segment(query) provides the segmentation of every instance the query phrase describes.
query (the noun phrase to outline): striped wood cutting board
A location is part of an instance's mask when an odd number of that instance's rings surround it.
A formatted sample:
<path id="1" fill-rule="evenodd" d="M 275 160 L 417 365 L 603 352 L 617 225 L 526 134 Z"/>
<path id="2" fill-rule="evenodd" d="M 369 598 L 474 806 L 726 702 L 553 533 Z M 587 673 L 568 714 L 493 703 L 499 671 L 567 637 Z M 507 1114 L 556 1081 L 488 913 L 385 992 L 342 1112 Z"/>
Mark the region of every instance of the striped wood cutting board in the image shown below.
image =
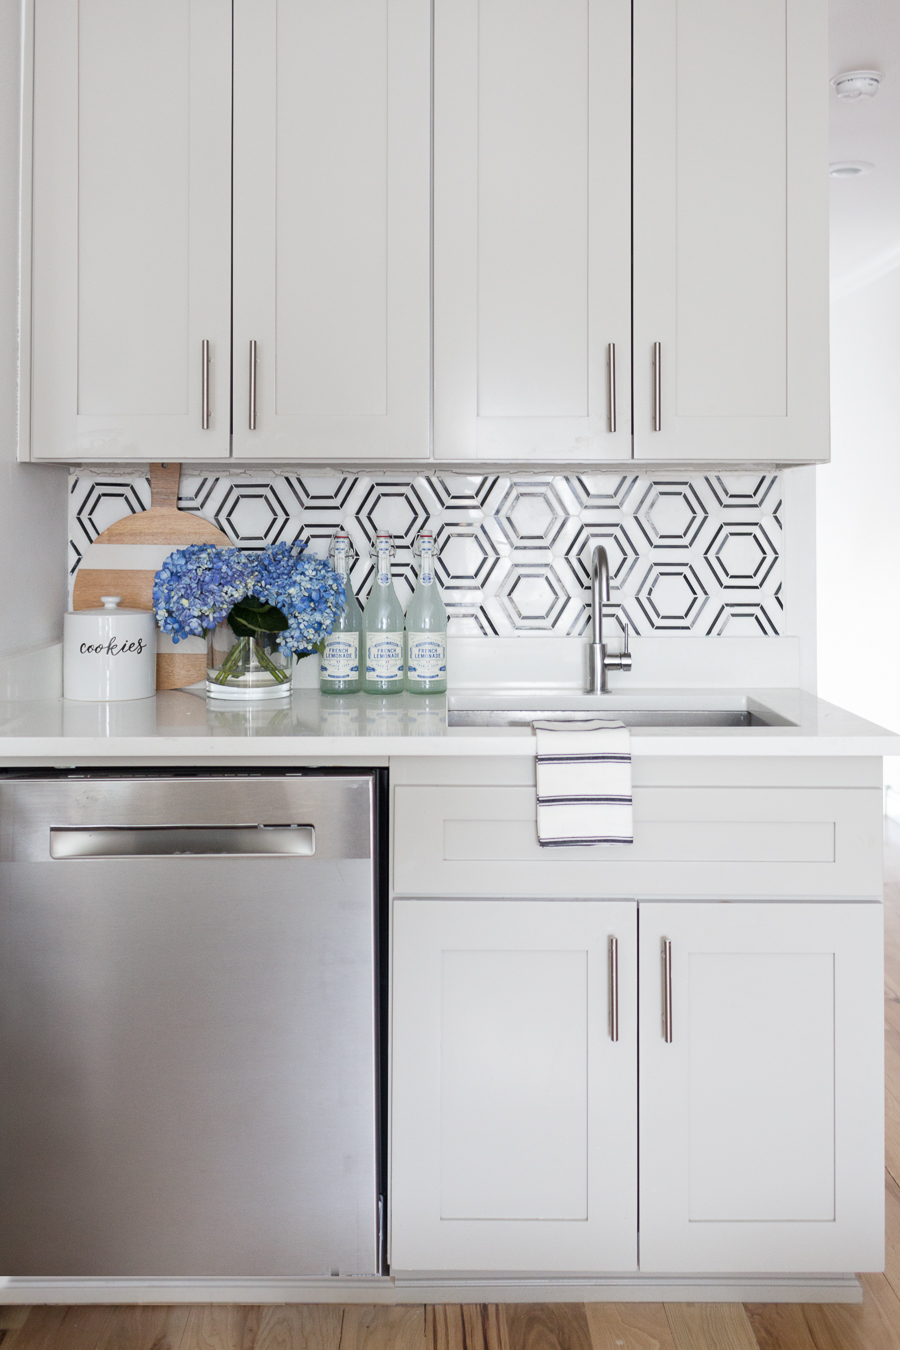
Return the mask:
<path id="1" fill-rule="evenodd" d="M 150 465 L 151 509 L 131 515 L 104 530 L 88 548 L 77 571 L 73 594 L 73 610 L 99 607 L 101 595 L 121 595 L 123 606 L 152 611 L 152 592 L 155 573 L 173 550 L 191 544 L 230 546 L 231 542 L 223 532 L 199 516 L 177 509 L 181 465 L 171 463 Z M 189 638 L 175 645 L 169 635 L 158 632 L 157 689 L 178 689 L 206 678 L 206 642 L 200 638 Z"/>

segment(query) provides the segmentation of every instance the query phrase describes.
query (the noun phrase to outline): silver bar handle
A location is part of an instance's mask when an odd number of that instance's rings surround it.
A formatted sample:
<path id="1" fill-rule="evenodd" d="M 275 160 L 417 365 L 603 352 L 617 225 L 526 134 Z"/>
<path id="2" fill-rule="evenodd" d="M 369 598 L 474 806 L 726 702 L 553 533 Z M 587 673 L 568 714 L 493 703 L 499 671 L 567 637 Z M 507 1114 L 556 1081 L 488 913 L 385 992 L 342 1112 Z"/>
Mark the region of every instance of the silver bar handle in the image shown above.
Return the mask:
<path id="1" fill-rule="evenodd" d="M 656 433 L 662 430 L 662 401 L 661 378 L 661 342 L 654 342 L 653 347 L 653 429 Z"/>
<path id="2" fill-rule="evenodd" d="M 607 356 L 608 400 L 608 429 L 610 433 L 615 433 L 617 429 L 616 376 L 616 349 L 615 342 L 608 343 Z"/>
<path id="3" fill-rule="evenodd" d="M 250 340 L 249 345 L 249 430 L 254 431 L 257 425 L 257 340 Z"/>
<path id="4" fill-rule="evenodd" d="M 609 1022 L 609 1035 L 612 1042 L 619 1042 L 619 1002 L 618 979 L 618 945 L 616 937 L 610 936 L 608 940 L 608 958 Z"/>
<path id="5" fill-rule="evenodd" d="M 64 860 L 87 859 L 157 857 L 274 856 L 315 856 L 315 828 L 309 824 L 268 824 L 166 826 L 50 827 L 49 850 L 51 858 Z"/>
<path id="6" fill-rule="evenodd" d="M 662 1029 L 664 1041 L 672 1044 L 673 1036 L 672 1007 L 672 961 L 671 940 L 663 937 L 661 947 L 662 964 L 663 1004 Z"/>
<path id="7" fill-rule="evenodd" d="M 201 423 L 203 431 L 210 428 L 210 341 L 205 339 L 201 343 L 202 353 L 202 377 L 201 400 Z"/>

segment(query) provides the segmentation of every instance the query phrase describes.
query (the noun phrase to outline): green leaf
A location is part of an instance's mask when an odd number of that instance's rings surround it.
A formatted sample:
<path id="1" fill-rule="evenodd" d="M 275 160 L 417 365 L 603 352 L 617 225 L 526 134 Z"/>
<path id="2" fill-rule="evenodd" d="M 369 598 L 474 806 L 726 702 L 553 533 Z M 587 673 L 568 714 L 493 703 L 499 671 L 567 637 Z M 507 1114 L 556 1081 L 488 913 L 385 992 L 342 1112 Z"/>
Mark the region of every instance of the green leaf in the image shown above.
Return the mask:
<path id="1" fill-rule="evenodd" d="M 288 620 L 278 608 L 254 597 L 247 597 L 232 607 L 227 620 L 235 634 L 243 637 L 252 636 L 258 632 L 283 632 L 289 627 Z"/>

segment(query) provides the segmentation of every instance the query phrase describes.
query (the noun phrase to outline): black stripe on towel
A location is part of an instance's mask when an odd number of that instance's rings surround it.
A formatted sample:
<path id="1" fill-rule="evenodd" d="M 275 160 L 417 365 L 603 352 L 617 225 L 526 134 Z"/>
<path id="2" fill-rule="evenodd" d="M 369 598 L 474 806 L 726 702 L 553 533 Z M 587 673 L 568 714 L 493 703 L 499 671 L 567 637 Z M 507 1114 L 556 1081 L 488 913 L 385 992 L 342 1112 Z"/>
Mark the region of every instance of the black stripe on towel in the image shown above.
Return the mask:
<path id="1" fill-rule="evenodd" d="M 543 755 L 537 754 L 536 759 L 537 763 L 554 764 L 565 764 L 577 762 L 607 762 L 630 763 L 632 758 L 631 753 L 572 753 L 574 754 Z"/>
<path id="2" fill-rule="evenodd" d="M 585 846 L 599 844 L 633 844 L 633 836 L 597 836 L 595 837 L 577 837 L 555 840 L 538 840 L 540 847 L 545 848 L 572 847 Z"/>
<path id="3" fill-rule="evenodd" d="M 602 805 L 606 804 L 631 805 L 633 800 L 631 795 L 617 794 L 607 795 L 571 795 L 537 796 L 538 805 L 546 806 L 571 805 Z"/>

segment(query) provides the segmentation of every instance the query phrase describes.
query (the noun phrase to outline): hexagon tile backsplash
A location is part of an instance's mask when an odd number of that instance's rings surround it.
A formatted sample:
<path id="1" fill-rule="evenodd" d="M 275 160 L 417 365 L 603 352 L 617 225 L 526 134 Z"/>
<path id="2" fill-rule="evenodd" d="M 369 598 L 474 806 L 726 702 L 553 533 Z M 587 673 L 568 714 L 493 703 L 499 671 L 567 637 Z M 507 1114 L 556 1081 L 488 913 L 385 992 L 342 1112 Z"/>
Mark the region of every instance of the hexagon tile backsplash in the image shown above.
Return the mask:
<path id="1" fill-rule="evenodd" d="M 610 616 L 637 635 L 766 636 L 782 633 L 781 488 L 777 473 L 731 474 L 464 475 L 380 476 L 305 473 L 235 472 L 213 476 L 183 475 L 179 505 L 211 520 L 242 548 L 258 548 L 282 540 L 308 539 L 315 552 L 324 555 L 335 529 L 346 528 L 357 553 L 351 576 L 357 596 L 366 597 L 373 570 L 371 555 L 377 530 L 389 530 L 395 539 L 394 577 L 404 607 L 415 579 L 414 543 L 417 533 L 430 527 L 436 538 L 436 570 L 450 618 L 450 633 L 463 636 L 549 635 L 581 636 L 590 621 L 590 553 L 597 542 L 607 546 L 611 578 Z M 150 506 L 149 478 L 73 470 L 70 486 L 70 581 L 86 547 L 108 524 Z"/>

